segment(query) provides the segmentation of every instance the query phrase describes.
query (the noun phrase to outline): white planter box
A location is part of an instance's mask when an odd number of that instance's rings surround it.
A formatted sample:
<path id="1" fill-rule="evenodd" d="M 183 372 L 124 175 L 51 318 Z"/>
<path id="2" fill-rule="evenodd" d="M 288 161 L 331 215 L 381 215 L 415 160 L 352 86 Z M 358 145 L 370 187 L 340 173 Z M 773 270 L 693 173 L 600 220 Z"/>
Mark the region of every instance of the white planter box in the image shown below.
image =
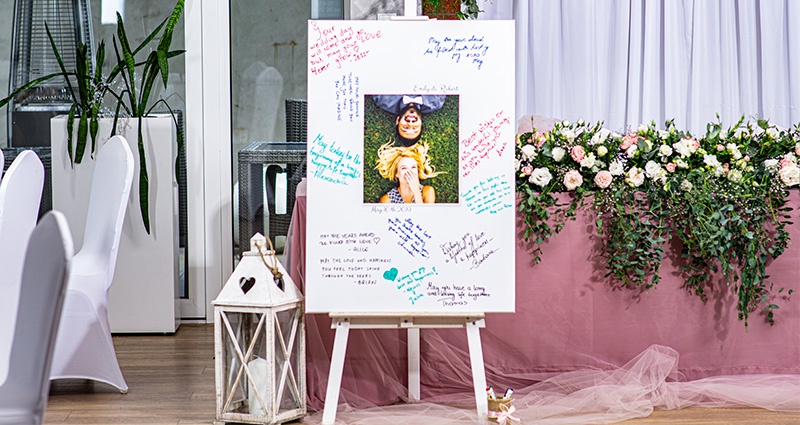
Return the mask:
<path id="1" fill-rule="evenodd" d="M 149 178 L 149 206 L 151 234 L 147 235 L 142 221 L 139 203 L 139 153 L 137 145 L 137 119 L 131 119 L 121 132 L 128 141 L 134 158 L 134 177 L 123 227 L 113 283 L 109 293 L 109 317 L 112 333 L 174 333 L 179 325 L 179 254 L 178 199 L 174 168 L 177 149 L 175 127 L 170 116 L 147 117 L 142 126 Z M 69 223 L 77 252 L 82 245 L 94 160 L 89 154 L 91 139 L 87 143 L 87 150 L 81 163 L 71 167 L 66 146 L 66 116 L 51 118 L 52 178 L 53 208 L 64 213 Z M 108 140 L 113 119 L 100 121 L 97 151 Z"/>

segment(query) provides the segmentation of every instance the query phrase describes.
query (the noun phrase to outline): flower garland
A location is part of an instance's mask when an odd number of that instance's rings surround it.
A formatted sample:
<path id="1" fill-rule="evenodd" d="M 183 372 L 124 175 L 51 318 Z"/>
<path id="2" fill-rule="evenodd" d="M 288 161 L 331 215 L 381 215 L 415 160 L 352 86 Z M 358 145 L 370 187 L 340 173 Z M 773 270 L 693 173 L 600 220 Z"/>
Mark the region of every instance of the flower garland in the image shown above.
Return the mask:
<path id="1" fill-rule="evenodd" d="M 721 271 L 728 285 L 737 293 L 737 315 L 747 328 L 749 315 L 761 305 L 770 324 L 774 324 L 775 296 L 766 273 L 766 262 L 782 254 L 789 242 L 788 188 L 800 184 L 800 124 L 792 129 L 781 129 L 763 120 L 745 122 L 744 117 L 727 130 L 720 123 L 708 123 L 706 134 L 699 138 L 676 128 L 671 120 L 665 123 L 664 129 L 657 129 L 655 122 L 624 135 L 604 129 L 601 124 L 557 122 L 551 131 L 544 133 L 534 131 L 517 135 L 516 162 L 516 188 L 519 200 L 519 211 L 525 226 L 524 239 L 535 243 L 535 263 L 540 261 L 541 243 L 554 236 L 574 217 L 577 209 L 590 203 L 597 214 L 596 230 L 603 238 L 602 252 L 608 272 L 622 287 L 650 289 L 660 281 L 659 271 L 666 243 L 676 237 L 681 241 L 685 287 L 705 301 L 711 272 Z M 555 192 L 572 193 L 567 203 L 558 203 Z M 794 292 L 779 288 L 777 293 L 787 297 Z"/>

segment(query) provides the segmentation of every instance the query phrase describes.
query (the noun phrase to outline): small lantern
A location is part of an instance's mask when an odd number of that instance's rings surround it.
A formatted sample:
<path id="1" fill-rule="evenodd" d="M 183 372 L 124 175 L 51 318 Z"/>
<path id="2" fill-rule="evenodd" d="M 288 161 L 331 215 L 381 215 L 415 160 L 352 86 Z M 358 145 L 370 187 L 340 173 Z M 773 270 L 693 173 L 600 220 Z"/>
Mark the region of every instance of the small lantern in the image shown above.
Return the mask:
<path id="1" fill-rule="evenodd" d="M 216 424 L 230 422 L 264 424 L 282 423 L 303 417 L 306 413 L 304 298 L 276 257 L 271 245 L 267 248 L 268 239 L 257 233 L 251 240 L 251 250 L 244 253 L 240 262 L 214 302 L 215 318 Z"/>

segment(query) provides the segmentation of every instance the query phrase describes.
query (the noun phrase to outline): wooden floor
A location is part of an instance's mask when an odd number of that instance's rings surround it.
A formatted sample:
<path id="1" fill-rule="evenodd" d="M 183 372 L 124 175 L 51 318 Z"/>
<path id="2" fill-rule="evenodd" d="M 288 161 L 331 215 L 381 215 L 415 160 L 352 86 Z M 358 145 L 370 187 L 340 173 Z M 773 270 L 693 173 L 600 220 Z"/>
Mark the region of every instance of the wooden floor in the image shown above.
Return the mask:
<path id="1" fill-rule="evenodd" d="M 213 325 L 189 325 L 183 324 L 174 336 L 115 336 L 114 341 L 120 365 L 129 387 L 128 394 L 121 394 L 109 385 L 78 380 L 62 380 L 53 382 L 45 419 L 45 424 L 139 424 L 156 425 L 177 424 L 184 425 L 213 423 L 215 414 L 214 361 Z M 647 418 L 625 421 L 624 425 L 685 424 L 702 425 L 795 425 L 800 424 L 800 413 L 779 413 L 756 409 L 686 409 L 678 411 L 657 411 Z"/>

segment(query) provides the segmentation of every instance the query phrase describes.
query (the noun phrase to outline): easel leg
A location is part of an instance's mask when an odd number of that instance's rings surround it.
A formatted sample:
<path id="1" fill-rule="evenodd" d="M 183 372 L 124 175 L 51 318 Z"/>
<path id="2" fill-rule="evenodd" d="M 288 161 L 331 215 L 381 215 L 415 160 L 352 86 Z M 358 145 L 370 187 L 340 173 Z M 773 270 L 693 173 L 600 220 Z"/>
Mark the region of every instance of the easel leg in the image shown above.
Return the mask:
<path id="1" fill-rule="evenodd" d="M 337 325 L 332 355 L 323 413 L 322 425 L 334 425 L 342 378 L 344 361 L 350 325 L 349 321 L 339 321 Z"/>
<path id="2" fill-rule="evenodd" d="M 474 321 L 468 323 L 466 327 L 473 379 L 473 383 L 477 407 L 477 411 L 479 418 L 485 418 L 488 413 L 488 405 L 486 393 L 486 382 L 484 364 L 480 339 L 478 322 Z"/>
<path id="3" fill-rule="evenodd" d="M 408 328 L 408 381 L 409 399 L 412 401 L 420 401 L 420 329 L 418 328 Z"/>

